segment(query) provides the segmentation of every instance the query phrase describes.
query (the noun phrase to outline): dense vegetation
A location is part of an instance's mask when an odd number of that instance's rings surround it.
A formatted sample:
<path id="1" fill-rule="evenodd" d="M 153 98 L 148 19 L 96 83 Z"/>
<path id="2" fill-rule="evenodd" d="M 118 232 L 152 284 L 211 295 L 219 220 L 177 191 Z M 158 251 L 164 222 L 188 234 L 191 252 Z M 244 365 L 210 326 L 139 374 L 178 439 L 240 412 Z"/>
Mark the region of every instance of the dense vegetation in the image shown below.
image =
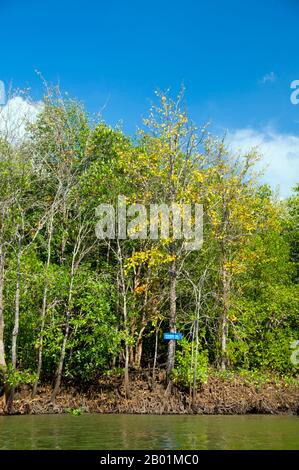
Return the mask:
<path id="1" fill-rule="evenodd" d="M 283 375 L 295 375 L 299 368 L 291 359 L 291 343 L 299 338 L 298 236 L 299 208 L 299 184 L 289 200 L 278 200 L 267 185 L 259 184 L 256 172 L 257 152 L 235 155 L 227 148 L 224 140 L 212 137 L 206 127 L 196 129 L 181 105 L 181 96 L 175 102 L 163 94 L 157 94 L 157 106 L 152 108 L 143 128 L 132 138 L 100 121 L 94 124 L 81 106 L 72 100 L 50 93 L 45 99 L 43 110 L 35 123 L 29 126 L 26 138 L 19 143 L 2 134 L 0 141 L 0 349 L 1 384 L 8 408 L 12 406 L 15 387 L 22 383 L 30 383 L 35 396 L 41 383 L 53 384 L 53 402 L 62 383 L 90 384 L 103 374 L 123 374 L 126 394 L 130 395 L 130 374 L 133 369 L 148 368 L 154 376 L 157 368 L 166 369 L 168 386 L 173 382 L 195 388 L 205 380 L 211 368 L 270 371 Z M 95 236 L 96 208 L 100 203 L 117 204 L 118 195 L 125 195 L 128 203 L 144 203 L 148 208 L 151 203 L 201 203 L 204 208 L 204 241 L 201 250 L 182 251 L 182 242 L 170 234 L 169 239 L 120 238 L 101 240 Z M 165 331 L 180 331 L 185 336 L 178 343 L 162 340 Z"/>

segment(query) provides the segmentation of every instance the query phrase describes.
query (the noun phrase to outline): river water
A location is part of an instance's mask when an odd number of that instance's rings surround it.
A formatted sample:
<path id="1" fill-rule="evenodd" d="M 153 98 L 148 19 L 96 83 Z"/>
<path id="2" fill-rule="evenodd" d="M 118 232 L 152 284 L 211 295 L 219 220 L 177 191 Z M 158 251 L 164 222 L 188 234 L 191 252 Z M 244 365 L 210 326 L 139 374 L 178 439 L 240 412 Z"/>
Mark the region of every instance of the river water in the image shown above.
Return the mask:
<path id="1" fill-rule="evenodd" d="M 81 416 L 61 415 L 24 416 L 0 417 L 0 449 L 95 449 L 100 450 L 133 449 L 153 450 L 190 449 L 299 449 L 299 417 L 291 416 L 271 416 L 257 415 L 235 416 L 151 416 L 129 415 L 86 415 Z"/>

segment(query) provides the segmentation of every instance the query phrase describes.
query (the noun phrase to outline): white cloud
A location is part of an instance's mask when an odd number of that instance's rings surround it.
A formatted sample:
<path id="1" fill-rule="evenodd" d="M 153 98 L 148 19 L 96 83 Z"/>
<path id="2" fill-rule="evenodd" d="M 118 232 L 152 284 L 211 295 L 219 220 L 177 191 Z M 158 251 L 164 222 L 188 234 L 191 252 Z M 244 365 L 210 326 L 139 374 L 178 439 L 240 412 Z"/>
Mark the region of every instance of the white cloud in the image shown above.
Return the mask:
<path id="1" fill-rule="evenodd" d="M 261 168 L 265 169 L 262 181 L 268 183 L 275 189 L 279 187 L 281 197 L 288 197 L 291 193 L 292 188 L 299 182 L 299 137 L 293 135 L 280 133 L 271 129 L 266 129 L 262 131 L 258 131 L 253 129 L 238 129 L 228 134 L 228 143 L 232 149 L 245 152 L 255 146 L 263 158 L 259 164 Z"/>
<path id="2" fill-rule="evenodd" d="M 277 77 L 276 76 L 274 72 L 270 72 L 270 73 L 265 74 L 259 82 L 262 84 L 264 84 L 268 82 L 275 82 Z"/>
<path id="3" fill-rule="evenodd" d="M 33 123 L 43 108 L 42 102 L 31 102 L 19 96 L 15 96 L 8 100 L 4 106 L 0 106 L 0 135 L 10 141 L 16 144 L 25 138 L 27 134 L 26 127 L 28 123 Z"/>

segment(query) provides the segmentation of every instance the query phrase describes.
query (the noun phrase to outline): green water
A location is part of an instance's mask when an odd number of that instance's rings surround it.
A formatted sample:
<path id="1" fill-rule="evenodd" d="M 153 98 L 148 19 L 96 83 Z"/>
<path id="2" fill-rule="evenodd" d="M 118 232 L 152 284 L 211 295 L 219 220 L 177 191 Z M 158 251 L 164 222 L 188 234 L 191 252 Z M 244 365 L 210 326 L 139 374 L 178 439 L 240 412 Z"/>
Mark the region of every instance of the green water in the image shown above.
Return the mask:
<path id="1" fill-rule="evenodd" d="M 96 449 L 100 450 L 119 449 L 144 449 L 148 450 L 169 449 L 299 449 L 299 418 L 291 416 L 261 416 L 257 415 L 235 416 L 147 416 L 125 415 L 83 415 L 78 417 L 66 415 L 22 416 L 0 417 L 0 449 Z"/>

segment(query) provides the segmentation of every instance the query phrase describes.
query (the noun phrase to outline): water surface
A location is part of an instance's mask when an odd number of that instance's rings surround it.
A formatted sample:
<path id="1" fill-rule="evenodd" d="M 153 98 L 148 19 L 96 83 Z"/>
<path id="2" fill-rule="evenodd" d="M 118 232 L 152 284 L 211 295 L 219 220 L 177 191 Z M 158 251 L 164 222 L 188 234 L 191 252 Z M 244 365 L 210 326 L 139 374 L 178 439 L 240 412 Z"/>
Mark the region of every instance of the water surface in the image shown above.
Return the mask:
<path id="1" fill-rule="evenodd" d="M 133 449 L 160 450 L 176 449 L 299 449 L 299 418 L 294 416 L 272 416 L 256 415 L 234 416 L 158 416 L 85 414 L 80 416 L 61 415 L 23 416 L 0 417 L 0 449 L 95 449 L 100 450 Z"/>

